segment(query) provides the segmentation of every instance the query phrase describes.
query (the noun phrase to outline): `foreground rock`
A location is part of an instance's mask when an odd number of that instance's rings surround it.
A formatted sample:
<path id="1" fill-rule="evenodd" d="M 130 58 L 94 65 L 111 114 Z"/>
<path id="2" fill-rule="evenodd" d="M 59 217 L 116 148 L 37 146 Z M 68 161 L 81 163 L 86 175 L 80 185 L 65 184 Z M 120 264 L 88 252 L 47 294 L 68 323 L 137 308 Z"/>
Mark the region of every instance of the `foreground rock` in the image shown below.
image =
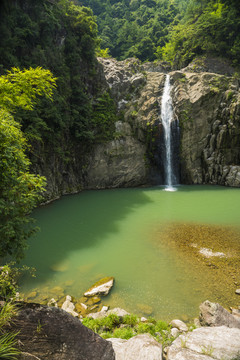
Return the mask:
<path id="1" fill-rule="evenodd" d="M 239 328 L 240 330 L 240 317 L 239 319 L 235 317 L 220 305 L 217 303 L 212 303 L 207 300 L 208 301 L 206 301 L 200 305 L 200 314 L 199 318 L 201 326 L 220 326 L 224 325 L 230 328 Z"/>
<path id="2" fill-rule="evenodd" d="M 101 296 L 106 295 L 110 292 L 111 288 L 113 287 L 114 279 L 113 277 L 105 277 L 94 284 L 91 288 L 87 290 L 84 294 L 85 297 L 89 297 L 97 295 Z"/>
<path id="3" fill-rule="evenodd" d="M 20 331 L 16 338 L 19 340 L 20 348 L 25 354 L 22 359 L 57 360 L 114 360 L 115 358 L 113 349 L 111 343 L 106 341 L 89 329 L 82 325 L 79 319 L 75 318 L 63 310 L 53 307 L 42 306 L 38 304 L 22 304 L 21 309 L 12 326 L 13 330 Z"/>
<path id="4" fill-rule="evenodd" d="M 193 331 L 183 335 L 181 335 L 175 340 L 171 346 L 168 351 L 167 360 L 211 360 L 209 359 L 226 360 L 237 359 L 239 355 L 240 351 L 240 330 L 235 328 L 229 328 L 225 326 L 219 327 L 212 327 L 214 328 L 205 327 L 193 330 Z"/>
<path id="5" fill-rule="evenodd" d="M 128 340 L 119 339 L 115 338 L 109 339 L 107 340 L 112 343 L 115 352 L 116 360 L 162 360 L 162 347 L 151 335 L 147 334 L 141 334 L 143 335 L 138 335 Z"/>

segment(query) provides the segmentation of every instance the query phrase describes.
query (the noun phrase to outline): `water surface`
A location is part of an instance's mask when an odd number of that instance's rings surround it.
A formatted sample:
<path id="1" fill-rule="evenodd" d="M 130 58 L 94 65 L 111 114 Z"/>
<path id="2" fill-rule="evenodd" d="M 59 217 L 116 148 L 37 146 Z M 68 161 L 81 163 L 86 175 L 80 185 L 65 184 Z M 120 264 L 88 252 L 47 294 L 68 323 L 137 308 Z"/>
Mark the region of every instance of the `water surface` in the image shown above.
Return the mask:
<path id="1" fill-rule="evenodd" d="M 162 187 L 148 188 L 103 190 L 99 191 L 85 191 L 77 195 L 66 196 L 46 206 L 37 209 L 33 214 L 41 230 L 31 241 L 24 263 L 37 269 L 37 278 L 25 280 L 21 288 L 24 293 L 36 289 L 39 295 L 55 287 L 62 287 L 66 293 L 78 298 L 95 282 L 104 276 L 114 276 L 116 280 L 111 294 L 104 299 L 104 303 L 113 307 L 118 306 L 140 315 L 152 315 L 159 319 L 168 320 L 175 318 L 192 318 L 197 315 L 199 304 L 206 299 L 232 305 L 235 300 L 233 279 L 225 287 L 220 279 L 222 275 L 212 266 L 198 258 L 194 259 L 192 255 L 176 242 L 174 231 L 171 239 L 165 236 L 169 225 L 179 226 L 183 224 L 189 226 L 200 224 L 209 228 L 219 226 L 239 232 L 240 190 L 213 186 L 180 186 L 176 192 L 163 191 Z M 237 234 L 230 246 L 239 251 L 240 239 Z M 189 230 L 185 230 L 187 238 Z"/>

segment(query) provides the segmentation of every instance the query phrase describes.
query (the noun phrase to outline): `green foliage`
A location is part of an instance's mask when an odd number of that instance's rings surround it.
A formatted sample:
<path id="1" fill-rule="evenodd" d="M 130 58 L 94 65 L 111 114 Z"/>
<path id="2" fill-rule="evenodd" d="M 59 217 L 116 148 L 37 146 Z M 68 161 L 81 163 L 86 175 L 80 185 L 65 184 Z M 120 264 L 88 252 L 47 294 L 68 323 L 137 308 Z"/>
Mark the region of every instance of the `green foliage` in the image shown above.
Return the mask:
<path id="1" fill-rule="evenodd" d="M 64 145 L 69 142 L 76 145 L 80 144 L 83 152 L 94 140 L 94 124 L 91 117 L 93 110 L 94 97 L 99 95 L 101 84 L 96 84 L 95 71 L 95 52 L 99 45 L 95 20 L 91 10 L 85 7 L 81 7 L 68 0 L 61 0 L 52 2 L 45 0 L 32 2 L 28 0 L 26 6 L 21 2 L 16 6 L 12 3 L 8 4 L 0 14 L 0 31 L 2 35 L 0 39 L 0 48 L 1 58 L 0 71 L 4 74 L 9 67 L 33 68 L 40 67 L 50 70 L 57 78 L 57 88 L 53 89 L 53 102 L 46 97 L 38 102 L 38 107 L 33 110 L 31 114 L 22 108 L 15 113 L 15 120 L 22 124 L 22 129 L 32 145 L 30 156 L 33 163 L 37 158 L 39 149 L 43 143 L 48 145 L 51 150 L 65 157 Z M 64 136 L 64 144 L 61 143 Z"/>
<path id="2" fill-rule="evenodd" d="M 38 96 L 42 95 L 47 93 L 47 97 L 51 98 L 52 94 L 52 90 L 55 85 L 55 81 L 50 72 L 39 68 L 21 71 L 15 67 L 12 72 L 0 77 L 0 183 L 0 236 L 1 240 L 0 247 L 0 258 L 10 254 L 19 260 L 23 255 L 23 251 L 26 246 L 26 239 L 33 233 L 34 229 L 29 226 L 31 219 L 27 216 L 37 204 L 40 199 L 45 182 L 44 178 L 38 175 L 34 175 L 29 172 L 30 162 L 25 153 L 27 144 L 19 125 L 14 119 L 11 113 L 18 107 L 29 110 L 31 110 Z"/>
<path id="3" fill-rule="evenodd" d="M 84 325 L 91 329 L 102 337 L 106 339 L 112 337 L 120 338 L 124 339 L 128 339 L 138 334 L 148 333 L 152 335 L 156 340 L 160 342 L 165 346 L 170 345 L 174 338 L 170 334 L 171 326 L 165 322 L 161 321 L 157 321 L 153 318 L 149 318 L 147 322 L 142 323 L 137 316 L 133 315 L 127 315 L 123 317 L 119 317 L 116 315 L 112 314 L 108 316 L 100 319 L 86 318 L 82 320 L 83 325 Z"/>
<path id="4" fill-rule="evenodd" d="M 0 77 L 0 107 L 9 111 L 12 112 L 18 107 L 28 110 L 32 110 L 35 104 L 38 97 L 44 95 L 48 98 L 51 99 L 53 95 L 53 90 L 56 86 L 56 79 L 54 78 L 49 70 L 45 70 L 39 67 L 35 69 L 31 68 L 26 70 L 21 71 L 19 68 L 13 68 L 4 75 Z"/>
<path id="5" fill-rule="evenodd" d="M 96 55 L 99 57 L 105 58 L 109 58 L 110 57 L 109 48 L 103 49 L 99 49 L 101 48 L 97 49 Z"/>
<path id="6" fill-rule="evenodd" d="M 12 270 L 11 266 L 7 265 L 3 265 L 5 266 L 0 267 L 0 297 L 1 299 L 14 298 L 16 294 L 16 280 Z M 7 312 L 3 312 L 3 308 L 0 314 L 0 329 L 2 324 L 2 323 L 5 317 L 2 315 L 5 315 L 9 313 Z"/>
<path id="7" fill-rule="evenodd" d="M 239 7 L 233 2 L 213 0 L 209 1 L 201 0 L 203 1 L 193 0 L 189 1 L 187 10 L 181 22 L 174 26 L 169 36 L 169 42 L 162 48 L 163 59 L 171 62 L 176 66 L 181 67 L 185 66 L 193 59 L 197 56 L 204 54 L 227 57 L 231 59 L 235 65 L 239 65 L 240 43 L 239 33 L 240 29 Z"/>
<path id="8" fill-rule="evenodd" d="M 123 324 L 130 325 L 132 327 L 134 327 L 138 322 L 138 317 L 135 315 L 131 314 L 129 315 L 125 315 L 123 318 Z"/>
<path id="9" fill-rule="evenodd" d="M 11 333 L 5 330 L 5 327 L 9 325 L 11 321 L 12 317 L 16 315 L 16 307 L 10 302 L 6 302 L 3 306 L 0 311 L 0 359 L 5 360 L 13 360 L 17 359 L 20 352 L 17 348 L 17 346 L 16 333 Z"/>
<path id="10" fill-rule="evenodd" d="M 26 266 L 18 267 L 16 267 L 14 262 L 11 262 L 0 267 L 0 299 L 3 300 L 15 299 L 16 295 L 17 288 L 17 284 L 19 280 L 24 274 L 28 273 L 31 277 L 35 277 L 34 269 L 32 269 Z M 13 305 L 10 302 L 5 304 L 9 307 L 9 311 L 5 313 L 7 314 L 12 312 L 10 310 Z M 3 316 L 1 313 L 0 325 L 0 329 L 2 325 Z"/>
<path id="11" fill-rule="evenodd" d="M 20 353 L 21 352 L 17 349 L 17 345 L 16 334 L 10 333 L 4 333 L 1 335 L 0 333 L 0 358 L 3 360 L 17 360 L 18 356 Z"/>
<path id="12" fill-rule="evenodd" d="M 124 1 L 92 0 L 79 0 L 79 3 L 92 8 L 94 13 L 97 17 L 99 33 L 101 40 L 101 46 L 109 49 L 110 54 L 114 57 L 121 60 L 130 57 L 137 57 L 142 61 L 151 61 L 159 57 L 161 47 L 166 43 L 167 35 L 171 25 L 179 21 L 181 11 L 185 10 L 185 4 L 187 0 L 176 1 L 160 0 L 138 0 Z"/>
<path id="13" fill-rule="evenodd" d="M 117 117 L 116 113 L 117 113 L 115 104 L 113 100 L 110 96 L 109 92 L 104 92 L 100 97 L 95 100 L 96 101 L 93 107 L 93 112 L 91 118 L 92 126 L 92 130 L 94 134 L 94 139 L 101 141 L 104 141 L 112 139 L 115 128 L 115 122 L 117 121 Z"/>
<path id="14" fill-rule="evenodd" d="M 137 332 L 138 334 L 149 333 L 153 336 L 155 335 L 155 328 L 154 324 L 150 323 L 139 323 L 137 328 Z"/>
<path id="15" fill-rule="evenodd" d="M 116 328 L 113 333 L 113 337 L 115 338 L 119 338 L 128 340 L 129 339 L 135 335 L 136 335 L 133 329 L 128 327 L 126 328 Z"/>

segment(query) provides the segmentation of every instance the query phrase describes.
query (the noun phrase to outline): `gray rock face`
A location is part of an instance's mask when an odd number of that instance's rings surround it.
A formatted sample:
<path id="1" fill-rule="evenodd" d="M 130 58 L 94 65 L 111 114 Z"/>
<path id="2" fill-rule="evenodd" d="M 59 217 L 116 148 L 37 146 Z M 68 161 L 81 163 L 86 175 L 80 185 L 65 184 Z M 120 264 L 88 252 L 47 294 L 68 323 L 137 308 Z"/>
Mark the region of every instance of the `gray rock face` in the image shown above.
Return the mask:
<path id="1" fill-rule="evenodd" d="M 240 329 L 240 317 L 239 319 L 235 317 L 226 310 L 220 305 L 216 303 L 212 303 L 208 301 L 206 301 L 200 305 L 200 313 L 199 317 L 200 323 L 203 326 L 222 326 L 222 325 L 226 326 L 230 328 L 236 328 Z"/>
<path id="2" fill-rule="evenodd" d="M 173 72 L 172 76 L 174 84 L 174 89 L 173 93 L 175 110 L 179 119 L 181 128 L 181 175 L 183 183 L 194 184 L 215 184 L 240 187 L 240 155 L 239 148 L 240 126 L 240 105 L 239 85 L 237 80 L 225 76 L 212 73 L 189 73 L 191 72 Z"/>
<path id="3" fill-rule="evenodd" d="M 240 330 L 235 328 L 230 328 L 223 326 L 219 327 L 215 327 L 211 328 L 206 327 L 193 330 L 193 331 L 183 335 L 181 335 L 173 342 L 168 351 L 167 360 L 208 360 L 212 359 L 223 360 L 221 359 L 227 360 L 236 359 L 240 352 Z"/>
<path id="4" fill-rule="evenodd" d="M 115 352 L 116 360 L 162 360 L 162 347 L 151 335 L 147 334 L 141 334 L 143 335 L 138 335 L 128 340 L 119 339 L 115 338 L 109 339 L 107 340 L 112 343 Z"/>
<path id="5" fill-rule="evenodd" d="M 48 156 L 44 159 L 44 146 L 36 150 L 41 160 L 32 170 L 46 176 L 48 183 L 48 194 L 51 199 L 63 194 L 77 192 L 83 189 L 98 189 L 122 187 L 130 187 L 151 184 L 164 184 L 164 135 L 160 117 L 161 98 L 163 91 L 166 70 L 169 70 L 167 64 L 149 64 L 141 65 L 137 59 L 129 59 L 122 61 L 99 58 L 96 69 L 100 86 L 104 90 L 109 89 L 119 111 L 123 111 L 123 118 L 115 123 L 115 133 L 111 141 L 95 144 L 89 152 L 83 151 L 80 143 L 71 147 L 69 160 L 66 164 L 57 154 L 49 152 Z M 180 152 L 178 148 L 178 131 L 173 136 L 173 142 L 175 149 L 173 158 L 175 166 L 180 160 L 181 184 L 215 184 L 229 186 L 240 187 L 240 153 L 239 149 L 240 133 L 240 102 L 239 81 L 232 76 L 232 71 L 227 64 L 220 63 L 210 60 L 189 65 L 186 69 L 171 72 L 172 93 L 174 110 L 173 125 L 179 122 L 181 130 L 180 143 Z M 65 142 L 63 151 L 69 151 Z M 231 76 L 222 75 L 211 71 L 223 73 Z"/>
<path id="6" fill-rule="evenodd" d="M 96 189 L 138 186 L 147 183 L 147 176 L 146 165 L 144 160 L 144 156 L 146 151 L 146 146 L 131 136 L 126 135 L 122 132 L 120 139 L 116 139 L 103 145 L 96 146 L 89 161 L 85 177 L 85 188 Z"/>
<path id="7" fill-rule="evenodd" d="M 106 80 L 109 86 L 111 92 L 115 100 L 117 101 L 119 109 L 124 108 L 124 104 L 128 102 L 129 97 L 134 93 L 135 89 L 143 85 L 146 81 L 141 69 L 140 61 L 138 59 L 132 58 L 122 61 L 118 61 L 112 58 L 98 58 L 98 60 L 102 65 Z"/>
<path id="8" fill-rule="evenodd" d="M 88 360 L 92 359 L 97 360 L 115 360 L 114 352 L 111 344 L 81 324 L 79 319 L 75 318 L 63 310 L 53 307 L 42 306 L 37 304 L 23 304 L 19 313 L 12 327 L 19 332 L 17 337 L 20 342 L 20 350 L 27 354 L 21 359 L 60 360 Z"/>

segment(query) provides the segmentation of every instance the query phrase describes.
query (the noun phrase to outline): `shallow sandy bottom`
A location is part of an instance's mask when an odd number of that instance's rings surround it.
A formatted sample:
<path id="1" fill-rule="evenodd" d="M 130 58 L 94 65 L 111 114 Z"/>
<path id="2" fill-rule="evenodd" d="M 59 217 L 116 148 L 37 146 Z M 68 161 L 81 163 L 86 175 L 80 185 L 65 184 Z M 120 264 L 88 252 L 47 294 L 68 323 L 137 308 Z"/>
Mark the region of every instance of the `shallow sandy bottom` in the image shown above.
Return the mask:
<path id="1" fill-rule="evenodd" d="M 152 237 L 155 247 L 161 242 L 161 247 L 163 243 L 174 251 L 177 251 L 179 255 L 179 261 L 191 263 L 193 272 L 200 272 L 205 279 L 205 283 L 208 288 L 210 283 L 211 285 L 216 302 L 217 301 L 227 308 L 232 306 L 235 307 L 240 304 L 240 296 L 235 294 L 235 290 L 240 287 L 240 228 L 234 228 L 226 226 L 220 226 L 208 224 L 182 223 L 172 223 L 166 225 L 154 233 Z M 196 284 L 195 292 L 199 285 Z"/>

